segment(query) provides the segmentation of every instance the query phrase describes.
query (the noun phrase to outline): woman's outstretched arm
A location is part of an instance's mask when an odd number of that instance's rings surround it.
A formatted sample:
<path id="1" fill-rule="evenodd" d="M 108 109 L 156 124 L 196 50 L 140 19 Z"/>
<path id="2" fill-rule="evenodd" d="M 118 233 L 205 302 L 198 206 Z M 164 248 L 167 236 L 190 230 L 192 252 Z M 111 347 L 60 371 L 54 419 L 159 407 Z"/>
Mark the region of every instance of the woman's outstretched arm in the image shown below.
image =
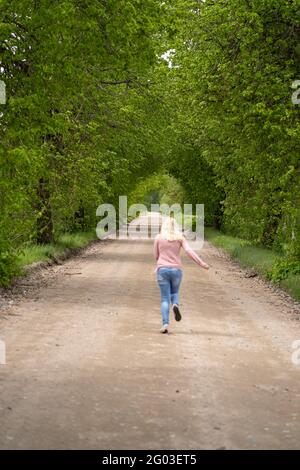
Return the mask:
<path id="1" fill-rule="evenodd" d="M 205 269 L 209 269 L 209 267 L 207 263 L 206 263 L 198 256 L 196 252 L 192 250 L 192 249 L 185 238 L 183 238 L 182 243 L 182 247 L 186 253 L 192 260 Z"/>
<path id="2" fill-rule="evenodd" d="M 154 243 L 154 257 L 156 261 L 158 260 L 159 256 L 159 250 L 158 241 L 158 237 L 156 236 Z"/>

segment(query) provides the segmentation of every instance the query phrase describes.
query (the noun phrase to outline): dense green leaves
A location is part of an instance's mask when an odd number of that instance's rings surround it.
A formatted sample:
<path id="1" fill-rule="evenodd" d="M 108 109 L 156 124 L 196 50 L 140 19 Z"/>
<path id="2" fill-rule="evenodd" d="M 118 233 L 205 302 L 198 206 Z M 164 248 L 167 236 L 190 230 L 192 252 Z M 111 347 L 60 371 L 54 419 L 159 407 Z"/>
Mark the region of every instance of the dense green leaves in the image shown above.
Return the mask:
<path id="1" fill-rule="evenodd" d="M 300 40 L 300 5 L 298 1 L 282 0 L 251 1 L 241 0 L 201 2 L 192 1 L 176 1 L 180 12 L 184 7 L 189 19 L 181 24 L 179 31 L 170 47 L 176 51 L 173 60 L 174 67 L 169 71 L 169 99 L 177 105 L 173 115 L 173 132 L 175 145 L 172 158 L 174 171 L 183 183 L 192 199 L 205 203 L 208 222 L 221 221 L 223 229 L 237 235 L 284 251 L 293 257 L 300 257 L 299 227 L 300 209 L 300 138 L 299 125 L 300 107 L 293 104 L 291 100 L 293 81 L 300 78 L 299 44 Z"/>
<path id="2" fill-rule="evenodd" d="M 0 5 L 0 77 L 7 85 L 8 104 L 1 107 L 0 128 L 0 208 L 1 212 L 0 235 L 6 254 L 8 245 L 13 249 L 28 240 L 49 243 L 63 232 L 78 226 L 76 213 L 84 214 L 82 224 L 86 228 L 96 227 L 95 215 L 97 206 L 102 202 L 114 202 L 120 194 L 127 194 L 138 177 L 154 170 L 158 161 L 157 145 L 164 140 L 158 135 L 164 131 L 157 131 L 163 113 L 161 103 L 149 86 L 161 47 L 158 37 L 161 26 L 160 4 L 153 0 L 92 0 L 36 1 L 24 0 L 13 1 L 1 0 Z M 2 259 L 10 263 L 10 259 L 3 255 Z"/>
<path id="3" fill-rule="evenodd" d="M 159 197 L 169 201 L 205 204 L 206 222 L 234 234 L 283 252 L 294 261 L 300 257 L 300 176 L 300 106 L 292 103 L 292 83 L 300 77 L 300 5 L 298 0 L 216 0 L 212 2 L 195 0 L 48 0 L 0 0 L 0 79 L 6 82 L 8 102 L 0 107 L 0 276 L 8 280 L 13 270 L 14 250 L 29 241 L 48 243 L 66 231 L 79 229 L 88 230 L 96 226 L 95 210 L 101 202 L 117 203 L 119 195 L 132 193 L 132 198 L 145 197 L 148 203 Z"/>

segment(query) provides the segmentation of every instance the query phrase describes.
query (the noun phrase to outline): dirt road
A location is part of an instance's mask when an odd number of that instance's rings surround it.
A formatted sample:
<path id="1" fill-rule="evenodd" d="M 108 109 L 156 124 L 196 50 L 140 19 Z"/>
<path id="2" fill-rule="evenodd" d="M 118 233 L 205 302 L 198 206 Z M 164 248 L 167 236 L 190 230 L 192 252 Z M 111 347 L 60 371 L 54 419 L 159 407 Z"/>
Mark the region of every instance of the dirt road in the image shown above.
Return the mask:
<path id="1" fill-rule="evenodd" d="M 0 314 L 0 339 L 6 343 L 7 363 L 0 366 L 0 448 L 5 449 L 117 449 L 225 449 L 300 448 L 300 366 L 292 363 L 292 343 L 300 337 L 300 318 L 292 302 L 272 291 L 256 278 L 245 278 L 245 272 L 207 243 L 200 254 L 212 267 L 207 273 L 184 256 L 184 275 L 181 296 L 183 319 L 180 323 L 171 322 L 171 334 L 160 335 L 159 294 L 155 279 L 151 240 L 133 241 L 115 240 L 93 245 L 81 256 L 49 269 L 41 286 L 37 289 L 38 279 L 29 281 L 27 297 Z"/>

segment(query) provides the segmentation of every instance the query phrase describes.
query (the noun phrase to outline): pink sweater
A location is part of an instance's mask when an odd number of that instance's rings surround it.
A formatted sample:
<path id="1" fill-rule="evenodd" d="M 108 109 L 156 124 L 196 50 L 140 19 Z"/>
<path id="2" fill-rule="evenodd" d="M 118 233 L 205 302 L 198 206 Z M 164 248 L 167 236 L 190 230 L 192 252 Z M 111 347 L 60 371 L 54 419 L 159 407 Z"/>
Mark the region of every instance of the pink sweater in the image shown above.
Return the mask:
<path id="1" fill-rule="evenodd" d="M 199 265 L 204 268 L 208 268 L 208 266 L 191 248 L 186 239 L 180 240 L 170 241 L 161 237 L 160 235 L 157 235 L 155 239 L 154 246 L 154 255 L 157 262 L 156 271 L 161 267 L 170 267 L 181 268 L 182 266 L 180 255 L 180 251 L 182 247 L 189 257 Z"/>

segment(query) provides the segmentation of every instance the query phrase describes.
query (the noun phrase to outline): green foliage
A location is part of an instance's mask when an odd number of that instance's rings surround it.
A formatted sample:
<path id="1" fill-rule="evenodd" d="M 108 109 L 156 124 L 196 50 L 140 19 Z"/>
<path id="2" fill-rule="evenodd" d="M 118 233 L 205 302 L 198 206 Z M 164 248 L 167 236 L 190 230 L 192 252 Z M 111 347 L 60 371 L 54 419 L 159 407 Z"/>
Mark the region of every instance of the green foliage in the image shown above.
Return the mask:
<path id="1" fill-rule="evenodd" d="M 19 267 L 23 267 L 39 261 L 47 261 L 52 259 L 58 256 L 63 254 L 66 249 L 74 249 L 81 248 L 86 246 L 92 241 L 96 239 L 96 235 L 95 231 L 91 232 L 66 233 L 59 237 L 56 243 L 44 245 L 40 245 L 28 244 L 23 247 L 21 252 L 17 256 L 16 260 Z"/>
<path id="2" fill-rule="evenodd" d="M 96 227 L 96 208 L 103 202 L 117 203 L 119 195 L 129 194 L 137 179 L 154 172 L 161 162 L 158 150 L 163 151 L 166 140 L 163 133 L 165 117 L 159 89 L 155 85 L 154 75 L 158 56 L 162 52 L 159 36 L 166 25 L 161 5 L 154 0 L 133 0 L 107 1 L 91 0 L 87 1 L 67 0 L 60 1 L 2 0 L 0 4 L 0 79 L 6 83 L 8 101 L 0 110 L 0 240 L 10 240 L 9 252 L 22 247 L 29 241 L 43 244 L 58 241 L 62 233 L 79 230 L 89 230 Z M 8 267 L 14 258 L 5 250 L 5 262 Z M 8 268 L 1 273 L 5 283 L 11 276 Z"/>
<path id="3" fill-rule="evenodd" d="M 180 183 L 173 177 L 166 173 L 158 173 L 142 180 L 137 183 L 133 191 L 130 193 L 128 201 L 129 205 L 134 204 L 145 204 L 148 209 L 151 210 L 151 204 L 166 204 L 170 206 L 174 204 L 179 204 L 183 207 L 185 200 L 185 193 Z"/>
<path id="4" fill-rule="evenodd" d="M 300 275 L 289 275 L 288 277 L 280 282 L 280 286 L 292 296 L 297 300 L 300 301 Z"/>
<path id="5" fill-rule="evenodd" d="M 18 257 L 16 251 L 6 246 L 0 245 L 0 286 L 8 287 L 12 279 L 21 273 L 18 265 Z"/>
<path id="6" fill-rule="evenodd" d="M 300 260 L 300 107 L 291 102 L 293 80 L 300 79 L 299 43 L 300 21 L 298 0 L 216 0 L 212 2 L 193 0 L 107 0 L 41 0 L 1 0 L 0 5 L 0 77 L 6 84 L 8 101 L 0 110 L 0 219 L 1 277 L 6 285 L 16 270 L 15 251 L 29 243 L 52 244 L 65 232 L 88 231 L 96 226 L 96 207 L 104 201 L 117 205 L 119 195 L 130 195 L 130 202 L 153 202 L 205 204 L 206 222 L 237 238 L 250 241 L 251 245 L 232 248 L 239 258 L 245 257 L 245 263 L 259 264 L 260 246 L 269 248 L 264 271 L 269 271 L 274 251 L 291 263 Z M 279 277 L 286 271 L 278 267 Z"/>
<path id="7" fill-rule="evenodd" d="M 173 67 L 167 72 L 168 97 L 170 104 L 172 119 L 170 127 L 174 144 L 170 152 L 170 169 L 181 181 L 193 202 L 205 203 L 206 223 L 218 225 L 227 232 L 277 250 L 298 260 L 300 254 L 299 228 L 300 212 L 300 168 L 299 164 L 300 146 L 299 118 L 300 106 L 293 105 L 291 99 L 293 81 L 300 78 L 299 43 L 300 31 L 299 2 L 287 0 L 245 1 L 240 0 L 205 2 L 178 0 L 176 4 L 179 20 L 176 32 L 168 46 L 176 52 L 172 55 Z"/>
<path id="8" fill-rule="evenodd" d="M 273 282 L 279 282 L 283 280 L 288 278 L 291 275 L 300 275 L 300 262 L 298 261 L 292 261 L 285 259 L 281 260 L 274 264 L 272 268 L 272 273 L 271 271 L 270 277 Z"/>

